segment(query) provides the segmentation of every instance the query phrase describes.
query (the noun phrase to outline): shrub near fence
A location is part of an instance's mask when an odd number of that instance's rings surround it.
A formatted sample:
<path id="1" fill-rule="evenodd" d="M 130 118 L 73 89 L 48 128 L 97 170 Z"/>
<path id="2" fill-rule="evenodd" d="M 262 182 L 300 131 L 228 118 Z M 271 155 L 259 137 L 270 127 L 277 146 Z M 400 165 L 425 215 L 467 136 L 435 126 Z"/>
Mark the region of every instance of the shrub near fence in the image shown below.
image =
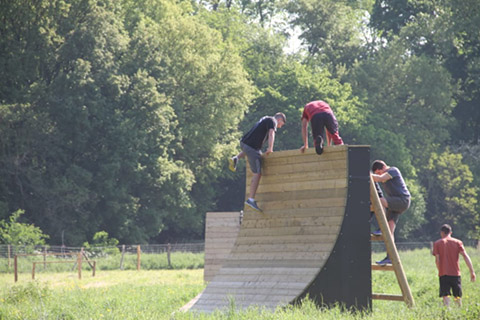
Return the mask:
<path id="1" fill-rule="evenodd" d="M 147 270 L 170 269 L 194 269 L 203 268 L 204 264 L 204 242 L 197 243 L 168 244 L 156 245 L 124 245 L 113 247 L 92 247 L 85 249 L 84 262 L 81 267 L 85 270 L 91 270 L 87 260 L 96 260 L 97 270 L 131 270 L 140 269 Z M 24 273 L 31 272 L 33 262 L 53 261 L 62 259 L 67 260 L 71 259 L 70 253 L 82 251 L 82 247 L 50 246 L 43 246 L 31 247 L 0 245 L 0 272 L 13 272 L 13 261 L 15 255 L 35 253 L 38 254 L 46 254 L 43 256 L 18 256 L 18 272 Z M 63 264 L 37 263 L 36 272 L 48 271 L 49 272 L 61 272 L 72 271 L 76 266 L 73 264 Z M 58 253 L 53 256 L 47 255 L 51 253 Z"/>

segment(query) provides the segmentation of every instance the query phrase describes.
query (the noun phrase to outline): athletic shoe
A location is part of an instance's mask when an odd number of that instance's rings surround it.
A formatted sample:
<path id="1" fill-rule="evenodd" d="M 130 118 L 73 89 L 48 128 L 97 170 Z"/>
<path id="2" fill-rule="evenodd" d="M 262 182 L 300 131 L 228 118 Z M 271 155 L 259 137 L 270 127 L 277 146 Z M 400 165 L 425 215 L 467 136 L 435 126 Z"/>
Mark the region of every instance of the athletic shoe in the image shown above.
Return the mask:
<path id="1" fill-rule="evenodd" d="M 255 200 L 251 200 L 247 199 L 245 203 L 246 204 L 252 208 L 253 209 L 257 211 L 262 212 L 262 211 L 258 206 Z"/>
<path id="2" fill-rule="evenodd" d="M 315 149 L 317 154 L 320 155 L 323 153 L 323 142 L 324 144 L 323 137 L 320 135 L 319 134 L 315 140 Z"/>
<path id="3" fill-rule="evenodd" d="M 373 233 L 372 231 L 372 235 L 377 236 L 381 236 L 382 234 L 381 230 L 379 229 L 375 230 Z"/>
<path id="4" fill-rule="evenodd" d="M 388 257 L 388 256 L 383 259 L 383 260 L 375 262 L 379 265 L 385 265 L 393 263 L 391 261 Z"/>
<path id="5" fill-rule="evenodd" d="M 237 162 L 238 164 L 238 159 L 237 157 L 233 157 L 228 159 L 229 164 L 229 168 L 232 172 L 236 172 Z"/>

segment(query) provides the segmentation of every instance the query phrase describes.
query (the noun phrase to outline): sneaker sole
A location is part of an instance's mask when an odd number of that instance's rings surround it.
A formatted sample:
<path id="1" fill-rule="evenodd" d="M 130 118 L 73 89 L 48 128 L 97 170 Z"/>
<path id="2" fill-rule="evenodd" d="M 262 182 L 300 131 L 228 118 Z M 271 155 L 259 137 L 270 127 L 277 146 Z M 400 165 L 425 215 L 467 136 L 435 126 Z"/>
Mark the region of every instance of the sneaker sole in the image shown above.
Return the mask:
<path id="1" fill-rule="evenodd" d="M 259 208 L 255 207 L 250 204 L 246 202 L 244 203 L 255 211 L 260 212 L 264 212 Z"/>
<path id="2" fill-rule="evenodd" d="M 320 136 L 317 137 L 317 143 L 319 139 L 321 141 L 317 144 L 315 144 L 315 149 L 317 154 L 320 155 L 323 153 L 323 138 Z"/>

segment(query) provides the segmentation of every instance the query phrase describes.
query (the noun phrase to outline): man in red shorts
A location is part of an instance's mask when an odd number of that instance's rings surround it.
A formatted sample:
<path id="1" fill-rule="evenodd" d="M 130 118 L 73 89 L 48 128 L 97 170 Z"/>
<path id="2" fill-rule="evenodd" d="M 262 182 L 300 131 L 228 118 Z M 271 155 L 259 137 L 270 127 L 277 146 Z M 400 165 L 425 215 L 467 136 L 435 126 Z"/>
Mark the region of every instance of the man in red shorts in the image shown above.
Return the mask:
<path id="1" fill-rule="evenodd" d="M 314 141 L 314 144 L 317 154 L 322 154 L 325 137 L 324 132 L 326 127 L 326 130 L 327 145 L 331 145 L 332 140 L 335 145 L 343 145 L 343 141 L 338 132 L 338 122 L 330 106 L 326 102 L 318 100 L 320 101 L 312 101 L 305 105 L 302 117 L 302 136 L 304 144 L 299 150 L 303 153 L 308 147 L 308 123 L 311 122 L 312 133 Z"/>
<path id="2" fill-rule="evenodd" d="M 434 243 L 433 254 L 436 258 L 436 265 L 439 272 L 440 292 L 440 297 L 442 297 L 444 305 L 448 307 L 450 306 L 450 296 L 452 293 L 458 306 L 461 306 L 461 299 L 462 293 L 460 272 L 459 263 L 459 254 L 462 255 L 470 271 L 471 282 L 475 281 L 476 277 L 471 260 L 464 248 L 462 241 L 451 237 L 452 230 L 450 225 L 444 224 L 441 228 L 440 232 L 441 238 Z"/>

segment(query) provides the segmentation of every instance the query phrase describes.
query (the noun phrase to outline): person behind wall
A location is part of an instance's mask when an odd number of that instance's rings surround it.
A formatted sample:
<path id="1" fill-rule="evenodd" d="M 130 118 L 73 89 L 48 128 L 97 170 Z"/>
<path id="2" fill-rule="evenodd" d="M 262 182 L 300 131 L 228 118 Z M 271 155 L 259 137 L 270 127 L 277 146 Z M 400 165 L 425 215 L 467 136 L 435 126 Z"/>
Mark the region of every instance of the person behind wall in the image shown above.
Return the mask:
<path id="1" fill-rule="evenodd" d="M 463 245 L 462 241 L 452 237 L 452 229 L 450 225 L 444 223 L 440 230 L 441 239 L 437 240 L 434 244 L 432 253 L 435 257 L 435 260 L 438 271 L 440 289 L 439 296 L 443 298 L 444 305 L 448 307 L 450 306 L 450 296 L 453 294 L 455 302 L 458 306 L 462 305 L 461 299 L 462 295 L 461 276 L 459 265 L 459 255 L 462 255 L 470 272 L 470 278 L 473 283 L 477 279 L 474 270 L 472 262 Z"/>
<path id="2" fill-rule="evenodd" d="M 238 161 L 238 160 L 247 157 L 251 170 L 253 174 L 250 186 L 249 194 L 245 204 L 257 211 L 261 211 L 254 198 L 260 181 L 261 176 L 262 154 L 261 149 L 265 141 L 268 140 L 268 147 L 264 154 L 268 156 L 273 151 L 276 129 L 281 127 L 285 124 L 286 120 L 285 114 L 278 112 L 273 117 L 269 116 L 264 116 L 243 136 L 240 142 L 241 152 L 235 156 L 229 159 L 229 169 L 235 173 Z"/>
<path id="3" fill-rule="evenodd" d="M 303 145 L 299 150 L 303 153 L 308 147 L 308 124 L 310 121 L 316 154 L 321 155 L 323 152 L 323 147 L 325 139 L 325 128 L 326 132 L 327 145 L 331 145 L 332 140 L 335 145 L 343 145 L 343 141 L 338 132 L 338 122 L 330 106 L 325 101 L 311 101 L 305 105 L 302 115 L 301 122 Z"/>
<path id="4" fill-rule="evenodd" d="M 381 182 L 386 196 L 380 198 L 382 205 L 386 210 L 386 217 L 391 235 L 394 242 L 394 232 L 400 215 L 409 208 L 411 201 L 411 196 L 400 171 L 399 168 L 387 166 L 385 162 L 381 160 L 375 160 L 372 165 L 371 171 L 374 182 Z M 387 257 L 380 261 L 375 262 L 381 265 L 391 264 L 391 261 L 387 254 Z"/>

